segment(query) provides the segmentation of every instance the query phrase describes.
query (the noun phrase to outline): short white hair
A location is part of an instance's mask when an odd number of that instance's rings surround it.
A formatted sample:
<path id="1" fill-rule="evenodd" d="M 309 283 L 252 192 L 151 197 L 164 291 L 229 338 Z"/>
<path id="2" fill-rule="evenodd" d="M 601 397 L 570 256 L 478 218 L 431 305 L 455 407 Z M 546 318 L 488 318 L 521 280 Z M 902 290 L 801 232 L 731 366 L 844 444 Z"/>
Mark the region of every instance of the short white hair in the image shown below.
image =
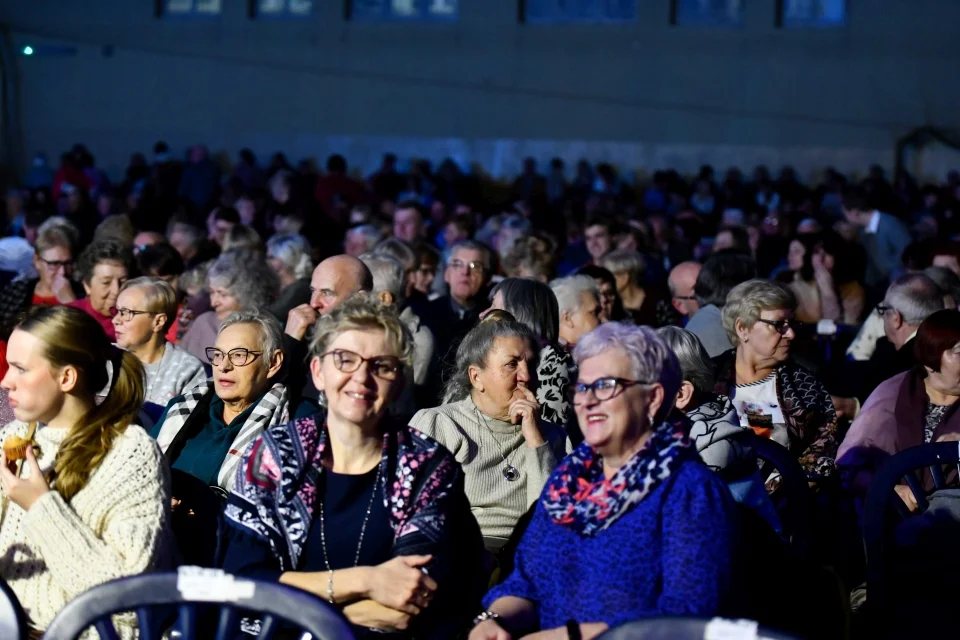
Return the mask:
<path id="1" fill-rule="evenodd" d="M 381 240 L 383 236 L 382 232 L 376 225 L 367 224 L 350 228 L 346 234 L 357 234 L 363 237 L 365 244 L 365 252 L 373 251 L 376 246 Z"/>
<path id="2" fill-rule="evenodd" d="M 393 296 L 394 304 L 398 306 L 405 302 L 406 284 L 405 271 L 403 265 L 395 257 L 382 253 L 364 253 L 358 257 L 369 270 L 373 278 L 373 293 L 378 294 L 382 292 L 388 292 Z"/>
<path id="3" fill-rule="evenodd" d="M 595 280 L 587 275 L 574 275 L 552 280 L 549 285 L 557 299 L 560 315 L 566 312 L 573 313 L 580 309 L 582 294 L 586 292 L 594 294 L 599 301 L 600 292 Z"/>
<path id="4" fill-rule="evenodd" d="M 311 257 L 312 249 L 306 238 L 299 234 L 283 234 L 272 236 L 267 242 L 267 255 L 282 262 L 298 279 L 310 277 L 313 271 L 313 266 Z"/>

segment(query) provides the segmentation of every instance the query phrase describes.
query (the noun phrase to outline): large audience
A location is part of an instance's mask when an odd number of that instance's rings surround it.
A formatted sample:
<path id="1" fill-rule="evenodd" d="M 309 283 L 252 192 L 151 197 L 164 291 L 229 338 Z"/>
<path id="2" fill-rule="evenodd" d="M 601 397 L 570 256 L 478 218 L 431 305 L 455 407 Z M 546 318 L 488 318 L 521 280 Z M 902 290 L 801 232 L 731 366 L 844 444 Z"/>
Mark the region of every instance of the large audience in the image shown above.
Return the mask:
<path id="1" fill-rule="evenodd" d="M 40 633 L 72 598 L 109 579 L 196 564 L 308 591 L 343 613 L 359 638 L 593 638 L 622 623 L 654 616 L 744 616 L 803 637 L 844 637 L 843 617 L 864 600 L 860 521 L 866 492 L 883 461 L 911 446 L 960 438 L 960 241 L 960 173 L 923 186 L 902 170 L 890 180 L 878 166 L 855 178 L 829 168 L 805 184 L 792 169 L 716 172 L 707 165 L 691 178 L 667 170 L 633 181 L 610 165 L 580 161 L 571 172 L 556 158 L 544 176 L 530 158 L 512 185 L 480 179 L 446 162 L 412 161 L 406 172 L 391 153 L 373 175 L 358 178 L 341 156 L 293 165 L 279 152 L 264 164 L 246 149 L 230 169 L 216 164 L 200 144 L 180 160 L 160 141 L 150 158 L 135 152 L 122 179 L 112 181 L 83 144 L 64 153 L 55 168 L 39 156 L 21 184 L 7 193 L 0 257 L 0 412 L 2 419 L 0 571 Z M 761 472 L 753 445 L 759 438 L 776 442 L 801 471 L 810 494 L 810 556 L 796 558 L 782 514 L 785 474 Z M 904 484 L 896 490 L 907 509 L 918 510 L 918 497 Z M 840 615 L 822 603 L 830 589 L 840 592 Z M 122 618 L 124 638 L 135 636 L 133 618 Z"/>

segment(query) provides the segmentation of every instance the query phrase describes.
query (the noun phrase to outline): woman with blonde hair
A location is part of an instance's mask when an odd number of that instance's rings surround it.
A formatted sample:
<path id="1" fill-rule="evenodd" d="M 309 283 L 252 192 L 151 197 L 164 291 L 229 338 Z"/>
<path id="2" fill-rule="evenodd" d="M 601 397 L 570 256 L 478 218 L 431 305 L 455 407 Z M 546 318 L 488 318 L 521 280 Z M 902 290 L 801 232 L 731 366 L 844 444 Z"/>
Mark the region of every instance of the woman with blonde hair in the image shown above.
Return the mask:
<path id="1" fill-rule="evenodd" d="M 8 392 L 16 419 L 0 430 L 3 447 L 0 468 L 2 523 L 0 527 L 0 575 L 13 589 L 36 629 L 45 629 L 66 603 L 93 587 L 110 580 L 171 567 L 174 546 L 169 531 L 170 478 L 158 446 L 134 421 L 143 399 L 143 369 L 136 357 L 113 346 L 89 314 L 63 306 L 36 308 L 12 331 L 7 354 L 9 369 L 0 386 Z M 117 372 L 105 398 L 98 404 L 95 396 L 108 383 L 107 361 Z M 122 636 L 135 637 L 133 619 Z"/>

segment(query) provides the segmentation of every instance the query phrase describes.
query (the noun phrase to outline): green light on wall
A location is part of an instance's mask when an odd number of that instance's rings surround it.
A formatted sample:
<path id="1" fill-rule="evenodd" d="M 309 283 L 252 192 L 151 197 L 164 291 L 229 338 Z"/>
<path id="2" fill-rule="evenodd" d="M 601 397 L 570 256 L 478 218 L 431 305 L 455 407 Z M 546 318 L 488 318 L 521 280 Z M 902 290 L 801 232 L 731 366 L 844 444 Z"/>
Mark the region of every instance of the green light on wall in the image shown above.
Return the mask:
<path id="1" fill-rule="evenodd" d="M 30 46 L 25 46 L 22 51 L 23 51 L 23 54 L 28 56 L 33 54 L 34 52 L 33 48 Z"/>

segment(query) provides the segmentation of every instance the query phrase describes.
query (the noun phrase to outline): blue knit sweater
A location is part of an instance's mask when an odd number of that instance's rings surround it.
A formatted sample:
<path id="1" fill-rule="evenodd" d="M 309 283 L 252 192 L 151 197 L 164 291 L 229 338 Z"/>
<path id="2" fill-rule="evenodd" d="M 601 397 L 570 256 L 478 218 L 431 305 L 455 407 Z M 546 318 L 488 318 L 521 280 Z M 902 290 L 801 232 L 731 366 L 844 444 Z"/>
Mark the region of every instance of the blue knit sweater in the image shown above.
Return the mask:
<path id="1" fill-rule="evenodd" d="M 724 483 L 695 457 L 681 464 L 671 477 L 605 530 L 592 537 L 583 537 L 568 527 L 552 522 L 540 502 L 520 544 L 515 559 L 515 568 L 505 582 L 493 588 L 484 599 L 485 608 L 502 596 L 517 596 L 537 603 L 541 630 L 559 627 L 571 619 L 581 622 L 605 622 L 612 627 L 638 618 L 662 615 L 708 616 L 718 613 L 723 595 L 730 593 L 735 535 L 735 505 Z"/>

